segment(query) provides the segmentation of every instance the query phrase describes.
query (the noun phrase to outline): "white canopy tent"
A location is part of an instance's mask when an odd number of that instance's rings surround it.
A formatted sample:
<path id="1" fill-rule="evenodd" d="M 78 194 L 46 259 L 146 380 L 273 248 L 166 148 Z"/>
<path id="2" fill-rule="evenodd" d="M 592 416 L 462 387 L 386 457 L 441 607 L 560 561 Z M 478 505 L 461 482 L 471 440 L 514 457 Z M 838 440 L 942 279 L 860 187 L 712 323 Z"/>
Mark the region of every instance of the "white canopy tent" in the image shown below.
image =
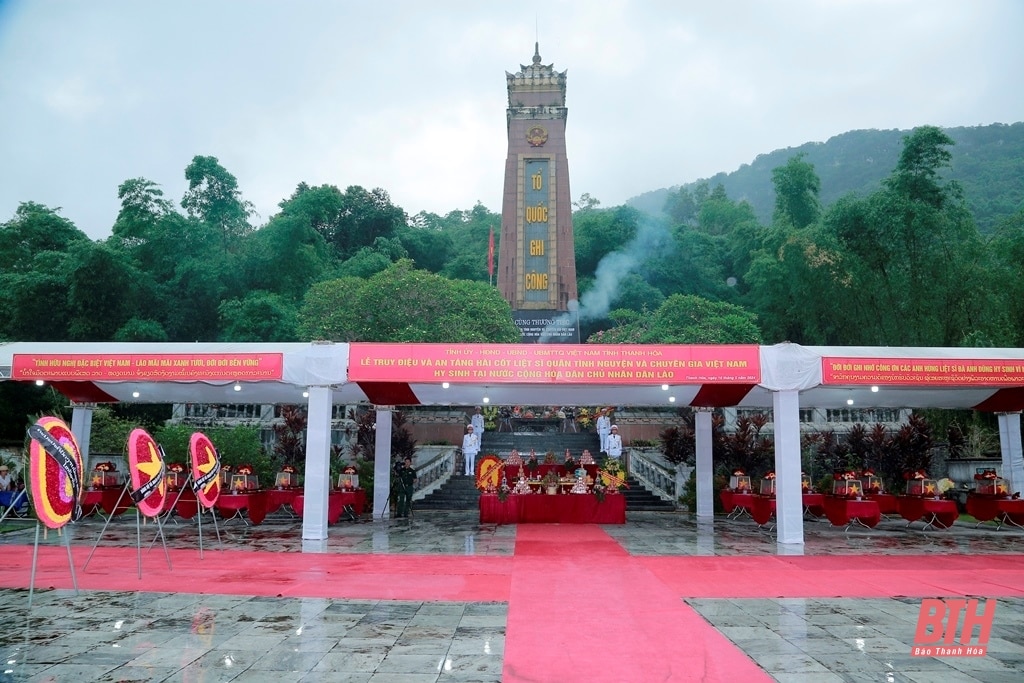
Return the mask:
<path id="1" fill-rule="evenodd" d="M 49 383 L 74 402 L 73 428 L 87 454 L 92 405 L 105 402 L 307 404 L 308 418 L 303 539 L 326 539 L 331 406 L 364 403 L 378 406 L 377 453 L 390 453 L 390 407 L 398 405 L 472 406 L 485 402 L 496 404 L 687 406 L 697 409 L 697 451 L 698 517 L 712 516 L 711 409 L 725 407 L 772 409 L 775 421 L 778 537 L 779 543 L 803 543 L 803 522 L 800 489 L 799 409 L 857 407 L 978 409 L 999 413 L 1004 475 L 1018 491 L 1024 486 L 1024 461 L 1021 454 L 1020 412 L 1024 407 L 1024 349 L 845 347 L 806 347 L 790 343 L 759 347 L 512 345 L 355 344 L 333 343 L 82 343 L 28 342 L 0 344 L 0 381 L 40 381 Z M 517 373 L 508 370 L 441 371 L 428 366 L 458 353 L 491 367 L 490 357 L 503 367 L 531 357 L 541 371 Z M 626 358 L 650 351 L 649 356 L 673 360 L 649 362 L 658 372 L 582 372 L 597 348 L 614 357 L 607 363 L 619 370 L 630 365 Z M 375 516 L 384 516 L 390 475 L 389 456 L 376 462 Z M 725 361 L 687 361 L 720 352 Z M 715 369 L 731 363 L 743 370 Z M 704 370 L 683 369 L 704 362 Z"/>

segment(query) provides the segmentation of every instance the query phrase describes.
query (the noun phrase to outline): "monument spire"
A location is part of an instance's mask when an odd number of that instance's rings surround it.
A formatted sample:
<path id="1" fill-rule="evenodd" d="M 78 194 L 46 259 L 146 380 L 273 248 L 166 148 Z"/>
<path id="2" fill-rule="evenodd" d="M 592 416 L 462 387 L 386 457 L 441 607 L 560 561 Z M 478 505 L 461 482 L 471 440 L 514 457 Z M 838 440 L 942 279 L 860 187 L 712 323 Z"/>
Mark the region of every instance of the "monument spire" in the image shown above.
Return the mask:
<path id="1" fill-rule="evenodd" d="M 569 181 L 565 136 L 567 113 L 565 93 L 566 73 L 556 71 L 553 64 L 543 65 L 537 39 L 531 65 L 522 65 L 517 73 L 506 73 L 508 90 L 508 152 L 506 163 L 498 276 L 498 288 L 512 307 L 514 320 L 521 331 L 523 342 L 579 342 L 578 321 L 566 313 L 576 307 L 577 288 Z"/>

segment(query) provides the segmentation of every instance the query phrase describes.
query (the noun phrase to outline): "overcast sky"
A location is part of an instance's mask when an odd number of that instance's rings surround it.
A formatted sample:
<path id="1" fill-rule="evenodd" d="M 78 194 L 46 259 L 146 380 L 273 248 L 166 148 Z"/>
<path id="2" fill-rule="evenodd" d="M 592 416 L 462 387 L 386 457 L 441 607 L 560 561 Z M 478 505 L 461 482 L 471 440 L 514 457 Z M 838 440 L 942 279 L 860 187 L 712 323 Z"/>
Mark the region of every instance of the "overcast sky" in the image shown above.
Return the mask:
<path id="1" fill-rule="evenodd" d="M 0 223 L 10 219 L 20 201 L 35 201 L 57 208 L 94 239 L 108 236 L 119 207 L 116 187 L 126 179 L 142 176 L 158 183 L 176 204 L 185 189 L 184 170 L 194 155 L 214 155 L 237 179 L 265 223 L 299 182 L 384 188 L 408 214 L 469 209 L 478 201 L 499 212 L 506 148 L 506 73 L 530 61 L 538 37 L 543 62 L 568 71 L 568 145 L 572 198 L 588 193 L 610 207 L 646 191 L 686 183 L 749 163 L 759 154 L 860 129 L 907 129 L 918 125 L 969 126 L 1024 121 L 1024 2 L 1009 0 L 578 1 L 502 2 L 426 0 L 357 2 L 330 1 L 96 0 L 0 0 Z"/>

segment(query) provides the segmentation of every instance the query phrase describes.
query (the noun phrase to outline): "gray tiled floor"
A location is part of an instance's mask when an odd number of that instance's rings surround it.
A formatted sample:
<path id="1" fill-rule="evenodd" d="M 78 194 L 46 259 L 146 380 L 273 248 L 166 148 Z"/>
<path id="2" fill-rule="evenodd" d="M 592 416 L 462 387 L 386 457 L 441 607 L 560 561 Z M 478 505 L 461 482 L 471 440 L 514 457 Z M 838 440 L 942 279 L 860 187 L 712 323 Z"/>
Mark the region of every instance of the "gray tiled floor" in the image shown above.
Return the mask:
<path id="1" fill-rule="evenodd" d="M 200 595 L 184 592 L 80 592 L 37 589 L 31 611 L 26 609 L 27 590 L 0 589 L 0 614 L 7 629 L 0 637 L 0 651 L 6 664 L 0 682 L 11 681 L 333 681 L 498 681 L 502 678 L 508 605 L 502 603 L 355 600 Z M 883 599 L 689 599 L 685 602 L 775 679 L 782 681 L 981 681 L 994 683 L 1024 680 L 1024 599 L 999 598 L 987 657 L 958 659 L 909 656 L 921 599 L 895 597 Z M 512 557 L 517 527 L 479 526 L 475 513 L 420 512 L 411 520 L 346 524 L 331 527 L 329 539 L 317 552 L 365 554 L 438 554 Z M 958 525 L 949 531 L 924 533 L 891 520 L 873 531 L 846 533 L 822 523 L 808 522 L 803 554 L 923 555 L 995 554 L 1017 555 L 1024 563 L 1024 532 Z M 644 556 L 773 555 L 781 552 L 772 535 L 748 522 L 717 519 L 714 525 L 698 524 L 685 514 L 629 513 L 627 525 L 602 527 L 631 554 Z M 297 553 L 303 549 L 297 521 L 277 514 L 260 527 L 246 527 L 236 521 L 222 527 L 225 548 Z M 116 519 L 103 537 L 103 545 L 135 546 L 135 518 Z M 166 531 L 170 547 L 195 548 L 196 528 L 189 524 L 170 524 Z M 94 518 L 67 530 L 74 544 L 92 545 L 103 523 Z M 16 530 L 0 535 L 0 554 L 9 545 L 31 543 L 30 532 Z M 203 526 L 208 549 L 214 547 L 213 529 Z M 52 533 L 47 544 L 61 543 Z"/>

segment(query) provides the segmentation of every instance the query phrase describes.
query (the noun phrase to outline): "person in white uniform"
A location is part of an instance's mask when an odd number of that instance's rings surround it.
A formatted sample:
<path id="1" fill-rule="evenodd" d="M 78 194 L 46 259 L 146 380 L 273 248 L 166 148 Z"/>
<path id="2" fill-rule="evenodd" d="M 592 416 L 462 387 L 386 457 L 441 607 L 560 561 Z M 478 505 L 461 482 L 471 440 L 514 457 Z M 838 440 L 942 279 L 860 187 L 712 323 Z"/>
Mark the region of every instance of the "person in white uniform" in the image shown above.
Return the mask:
<path id="1" fill-rule="evenodd" d="M 481 408 L 477 406 L 470 422 L 474 429 L 474 433 L 476 434 L 481 445 L 485 429 L 485 419 L 481 412 Z"/>
<path id="2" fill-rule="evenodd" d="M 479 451 L 480 445 L 479 438 L 474 432 L 474 427 L 470 424 L 463 439 L 462 449 L 465 461 L 465 470 L 464 474 L 467 476 L 475 476 L 475 459 Z"/>
<path id="3" fill-rule="evenodd" d="M 611 422 L 610 418 L 605 410 L 602 410 L 596 422 L 596 427 L 600 440 L 600 453 L 607 453 L 607 442 L 610 431 Z"/>
<path id="4" fill-rule="evenodd" d="M 616 425 L 612 425 L 610 428 L 610 433 L 607 438 L 607 455 L 611 458 L 619 460 L 622 454 L 622 441 Z"/>

